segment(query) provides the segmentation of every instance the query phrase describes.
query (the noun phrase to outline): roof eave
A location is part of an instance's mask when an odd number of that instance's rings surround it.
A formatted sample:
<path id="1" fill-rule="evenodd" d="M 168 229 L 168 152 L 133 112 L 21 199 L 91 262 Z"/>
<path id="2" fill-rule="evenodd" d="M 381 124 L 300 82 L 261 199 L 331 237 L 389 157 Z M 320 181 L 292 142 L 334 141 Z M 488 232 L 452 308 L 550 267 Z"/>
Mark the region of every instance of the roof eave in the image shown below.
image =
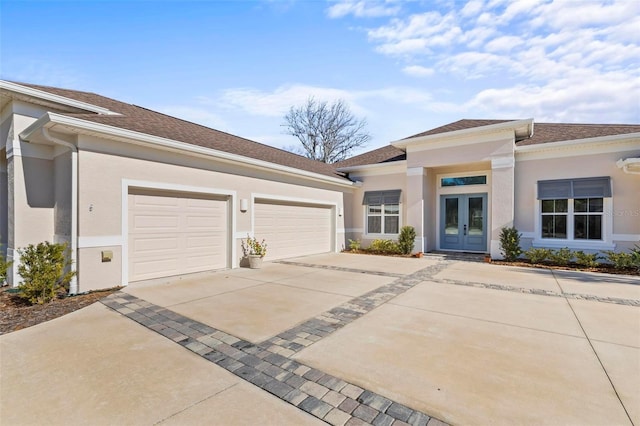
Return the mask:
<path id="1" fill-rule="evenodd" d="M 4 80 L 0 80 L 0 89 L 15 93 L 29 98 L 46 100 L 47 101 L 74 108 L 103 115 L 122 115 L 106 108 L 58 95 L 48 92 L 29 87 L 23 86 L 19 84 L 10 82 Z"/>
<path id="2" fill-rule="evenodd" d="M 50 112 L 45 114 L 20 133 L 20 137 L 24 140 L 40 143 L 36 137 L 40 128 L 58 125 L 73 129 L 72 133 L 91 132 L 102 134 L 115 139 L 126 140 L 131 143 L 149 146 L 171 151 L 210 158 L 229 163 L 240 164 L 254 168 L 291 176 L 300 177 L 311 180 L 349 188 L 353 187 L 353 182 L 341 178 L 329 176 L 292 167 L 280 165 L 265 161 L 191 144 L 102 124 Z"/>
<path id="3" fill-rule="evenodd" d="M 515 149 L 516 153 L 531 153 L 563 148 L 573 147 L 581 145 L 587 145 L 611 142 L 622 142 L 626 140 L 640 139 L 640 132 L 636 132 L 634 133 L 620 134 L 597 137 L 551 142 L 528 145 L 518 146 Z"/>
<path id="4" fill-rule="evenodd" d="M 391 142 L 391 145 L 400 149 L 406 149 L 407 146 L 431 142 L 431 141 L 454 138 L 464 137 L 472 134 L 485 133 L 490 133 L 507 129 L 513 129 L 516 139 L 524 137 L 530 137 L 533 133 L 533 118 L 517 120 L 494 124 L 447 132 L 411 138 Z"/>
<path id="5" fill-rule="evenodd" d="M 390 168 L 394 166 L 406 166 L 407 163 L 406 160 L 400 160 L 396 161 L 392 161 L 380 163 L 360 165 L 356 166 L 341 167 L 336 169 L 337 171 L 342 172 L 350 172 L 364 170 L 376 170 L 384 168 Z"/>

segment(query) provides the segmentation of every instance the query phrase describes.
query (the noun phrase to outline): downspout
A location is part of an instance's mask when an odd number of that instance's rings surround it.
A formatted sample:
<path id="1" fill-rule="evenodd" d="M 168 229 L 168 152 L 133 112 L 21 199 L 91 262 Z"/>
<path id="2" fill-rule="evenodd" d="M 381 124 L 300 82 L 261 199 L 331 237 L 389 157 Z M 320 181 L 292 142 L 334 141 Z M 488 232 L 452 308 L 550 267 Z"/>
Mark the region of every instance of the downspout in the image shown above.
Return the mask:
<path id="1" fill-rule="evenodd" d="M 70 282 L 69 290 L 69 294 L 73 295 L 78 293 L 77 270 L 77 253 L 78 249 L 77 238 L 78 211 L 77 207 L 78 203 L 78 153 L 77 148 L 74 144 L 52 136 L 46 128 L 42 127 L 41 130 L 42 134 L 47 141 L 69 148 L 72 154 L 71 199 L 71 245 L 70 250 L 72 264 L 71 269 L 76 272 Z"/>

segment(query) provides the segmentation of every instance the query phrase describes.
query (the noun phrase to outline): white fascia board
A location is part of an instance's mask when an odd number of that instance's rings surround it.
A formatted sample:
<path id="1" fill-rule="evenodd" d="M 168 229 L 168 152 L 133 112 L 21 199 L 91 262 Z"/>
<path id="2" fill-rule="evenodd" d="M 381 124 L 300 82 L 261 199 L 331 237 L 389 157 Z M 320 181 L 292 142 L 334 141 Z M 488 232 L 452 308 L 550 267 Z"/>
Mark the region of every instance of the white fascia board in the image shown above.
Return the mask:
<path id="1" fill-rule="evenodd" d="M 507 122 L 465 129 L 423 136 L 391 142 L 391 145 L 397 148 L 405 149 L 409 146 L 421 145 L 438 140 L 439 141 L 457 139 L 465 136 L 498 132 L 502 130 L 511 129 L 516 130 L 516 129 L 527 125 L 529 129 L 529 135 L 533 135 L 533 118 L 528 119 L 508 121 Z"/>
<path id="2" fill-rule="evenodd" d="M 121 115 L 106 108 L 101 107 L 88 103 L 53 94 L 48 92 L 24 86 L 6 81 L 0 79 L 0 88 L 9 91 L 25 96 L 40 99 L 75 108 L 104 115 Z"/>
<path id="3" fill-rule="evenodd" d="M 591 138 L 553 142 L 532 145 L 518 146 L 514 147 L 517 160 L 538 159 L 549 157 L 558 157 L 560 152 L 564 151 L 567 153 L 560 156 L 570 156 L 575 155 L 576 150 L 584 151 L 585 155 L 609 152 L 627 151 L 637 149 L 640 141 L 640 132 L 635 133 L 623 134 Z"/>
<path id="4" fill-rule="evenodd" d="M 21 133 L 20 137 L 27 140 L 43 126 L 59 125 L 68 127 L 74 133 L 88 132 L 94 134 L 98 134 L 117 139 L 123 139 L 131 143 L 163 149 L 184 154 L 202 156 L 209 159 L 214 158 L 220 161 L 237 164 L 239 163 L 254 168 L 331 184 L 349 188 L 353 188 L 353 183 L 340 178 L 336 178 L 287 166 L 283 166 L 265 161 L 204 147 L 199 146 L 120 128 L 92 122 L 49 112 L 35 122 Z"/>
<path id="5" fill-rule="evenodd" d="M 391 162 L 353 166 L 337 168 L 337 171 L 344 172 L 354 172 L 358 171 L 365 172 L 370 175 L 381 174 L 402 173 L 406 173 L 407 164 L 406 160 L 400 160 Z"/>

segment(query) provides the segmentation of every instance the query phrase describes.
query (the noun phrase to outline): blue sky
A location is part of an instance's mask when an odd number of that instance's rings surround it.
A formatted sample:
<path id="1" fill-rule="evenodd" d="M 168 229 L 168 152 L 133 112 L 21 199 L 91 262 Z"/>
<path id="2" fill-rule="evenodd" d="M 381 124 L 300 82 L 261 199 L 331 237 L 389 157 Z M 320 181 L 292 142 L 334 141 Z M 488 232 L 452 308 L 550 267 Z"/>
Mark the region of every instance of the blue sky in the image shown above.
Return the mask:
<path id="1" fill-rule="evenodd" d="M 0 6 L 0 76 L 5 79 L 90 91 L 160 111 L 277 147 L 296 145 L 296 139 L 283 133 L 283 117 L 290 106 L 303 103 L 310 95 L 323 100 L 345 99 L 356 116 L 367 119 L 372 138 L 367 150 L 463 118 L 534 118 L 539 122 L 640 123 L 640 1 L 540 0 L 399 1 L 395 0 L 279 1 L 1 1 Z"/>

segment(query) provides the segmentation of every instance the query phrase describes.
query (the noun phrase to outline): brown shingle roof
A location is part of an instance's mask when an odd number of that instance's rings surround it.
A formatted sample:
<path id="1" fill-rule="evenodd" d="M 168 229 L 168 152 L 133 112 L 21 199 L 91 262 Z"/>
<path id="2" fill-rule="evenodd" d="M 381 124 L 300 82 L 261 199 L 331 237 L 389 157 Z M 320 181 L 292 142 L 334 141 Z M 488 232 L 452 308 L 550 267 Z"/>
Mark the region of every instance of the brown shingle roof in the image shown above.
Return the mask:
<path id="1" fill-rule="evenodd" d="M 405 160 L 406 158 L 406 152 L 391 145 L 389 145 L 359 155 L 339 162 L 334 164 L 337 169 L 347 167 L 373 164 L 377 164 L 391 162 Z"/>
<path id="2" fill-rule="evenodd" d="M 344 177 L 331 165 L 313 160 L 279 149 L 180 119 L 134 105 L 125 103 L 93 93 L 22 83 L 15 83 L 23 86 L 28 87 L 106 108 L 122 115 L 76 114 L 65 114 L 84 120 L 191 144 L 265 161 L 306 171 L 334 177 Z"/>
<path id="3" fill-rule="evenodd" d="M 534 123 L 534 132 L 533 136 L 527 139 L 517 142 L 517 146 L 540 144 L 554 142 L 575 140 L 633 133 L 640 133 L 640 125 L 632 124 L 577 124 L 555 123 Z"/>
<path id="4" fill-rule="evenodd" d="M 497 120 L 475 119 L 463 119 L 458 121 L 441 126 L 430 130 L 407 137 L 402 140 L 409 139 L 424 136 L 426 136 L 456 131 L 485 126 L 503 123 L 515 120 Z"/>
<path id="5" fill-rule="evenodd" d="M 640 125 L 632 124 L 589 124 L 567 123 L 542 123 L 534 122 L 534 133 L 532 137 L 517 142 L 516 145 L 520 146 L 572 140 L 584 139 L 640 132 Z M 516 120 L 493 120 L 463 119 L 458 121 L 423 132 L 403 139 L 404 140 L 424 136 L 440 134 L 454 131 L 474 128 L 503 123 Z"/>

